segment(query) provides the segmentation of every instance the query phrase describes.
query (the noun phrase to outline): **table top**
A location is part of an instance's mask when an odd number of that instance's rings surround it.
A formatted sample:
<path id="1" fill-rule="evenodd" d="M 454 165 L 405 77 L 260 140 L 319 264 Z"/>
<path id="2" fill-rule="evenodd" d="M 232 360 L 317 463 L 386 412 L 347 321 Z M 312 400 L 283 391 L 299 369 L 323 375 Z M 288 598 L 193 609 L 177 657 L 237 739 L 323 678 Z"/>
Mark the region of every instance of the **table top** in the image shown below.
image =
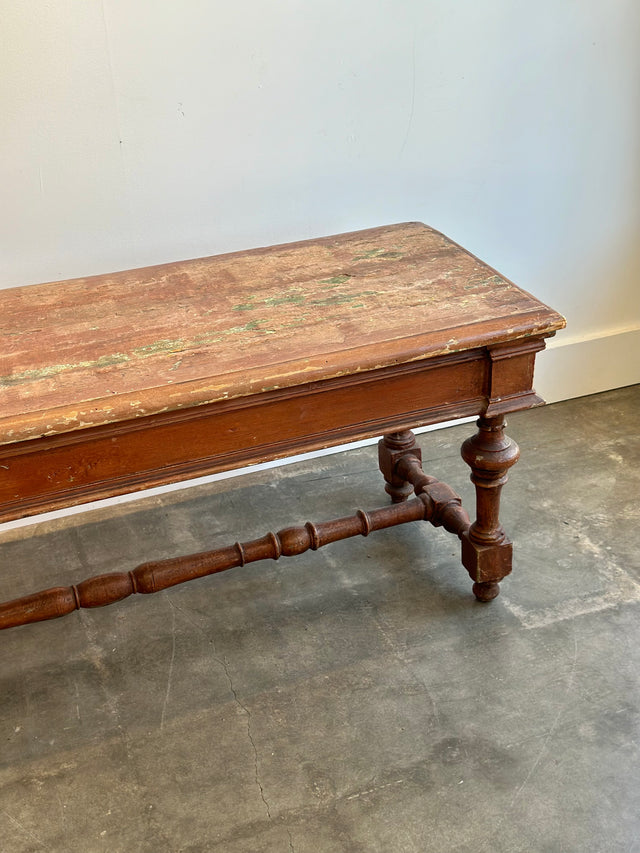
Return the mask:
<path id="1" fill-rule="evenodd" d="M 0 291 L 0 326 L 4 347 L 0 372 L 0 444 L 144 416 L 471 349 L 531 336 L 551 334 L 566 325 L 562 317 L 438 232 L 420 223 L 404 223 L 336 236 L 85 278 Z"/>

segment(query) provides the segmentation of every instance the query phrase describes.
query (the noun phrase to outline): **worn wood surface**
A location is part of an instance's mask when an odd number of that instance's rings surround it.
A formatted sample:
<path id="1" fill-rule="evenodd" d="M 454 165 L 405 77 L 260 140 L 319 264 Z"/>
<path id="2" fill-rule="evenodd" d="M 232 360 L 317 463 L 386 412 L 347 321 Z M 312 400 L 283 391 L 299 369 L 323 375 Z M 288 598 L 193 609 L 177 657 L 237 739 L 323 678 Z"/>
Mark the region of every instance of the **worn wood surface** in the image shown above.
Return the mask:
<path id="1" fill-rule="evenodd" d="M 531 337 L 545 337 L 564 325 L 564 319 L 439 233 L 419 223 L 407 223 L 333 237 L 62 282 L 0 291 L 0 324 L 3 346 L 0 374 L 0 445 L 46 436 L 54 436 L 277 390 Z M 519 391 L 520 376 L 511 383 Z"/>
<path id="2" fill-rule="evenodd" d="M 499 495 L 518 450 L 503 434 L 503 413 L 540 404 L 532 385 L 535 357 L 547 338 L 564 325 L 564 319 L 437 232 L 417 222 L 351 234 L 79 280 L 15 289 L 0 293 L 4 348 L 0 382 L 0 521 L 381 433 L 380 463 L 394 507 L 315 526 L 291 529 L 261 540 L 134 571 L 96 577 L 70 588 L 56 588 L 0 606 L 0 628 L 58 616 L 80 607 L 101 606 L 137 592 L 147 592 L 249 561 L 290 553 L 414 518 L 425 518 L 456 533 L 462 540 L 462 558 L 481 601 L 496 596 L 499 580 L 511 571 L 511 545 L 498 520 Z M 477 489 L 477 519 L 472 526 L 453 490 L 423 473 L 411 427 L 467 414 L 480 414 L 479 433 L 462 449 Z M 403 504 L 412 488 L 421 500 L 407 507 Z"/>

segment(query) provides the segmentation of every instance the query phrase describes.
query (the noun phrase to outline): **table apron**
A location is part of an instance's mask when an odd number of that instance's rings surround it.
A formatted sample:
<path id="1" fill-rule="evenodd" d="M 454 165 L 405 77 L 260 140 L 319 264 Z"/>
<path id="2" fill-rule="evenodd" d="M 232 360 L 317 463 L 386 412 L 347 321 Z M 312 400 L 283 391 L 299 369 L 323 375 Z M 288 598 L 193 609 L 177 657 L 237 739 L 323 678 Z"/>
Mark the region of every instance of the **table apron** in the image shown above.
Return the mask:
<path id="1" fill-rule="evenodd" d="M 542 403 L 531 387 L 535 353 L 545 345 L 543 341 L 523 344 L 498 358 L 488 349 L 474 350 L 332 379 L 118 423 L 29 440 L 0 448 L 0 522 L 51 510 L 297 454 L 396 431 L 474 415 L 527 408 Z M 505 396 L 496 396 L 498 376 L 503 377 Z"/>

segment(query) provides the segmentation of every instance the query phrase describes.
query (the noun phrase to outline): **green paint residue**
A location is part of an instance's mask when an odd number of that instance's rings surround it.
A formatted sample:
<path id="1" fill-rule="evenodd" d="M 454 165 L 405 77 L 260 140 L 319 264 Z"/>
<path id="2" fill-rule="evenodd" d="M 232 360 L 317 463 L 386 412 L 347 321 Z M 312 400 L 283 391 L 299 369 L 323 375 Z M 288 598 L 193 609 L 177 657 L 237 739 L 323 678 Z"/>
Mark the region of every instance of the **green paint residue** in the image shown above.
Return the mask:
<path id="1" fill-rule="evenodd" d="M 246 302 L 235 305 L 232 310 L 237 311 L 249 311 L 256 310 L 264 306 L 275 307 L 289 304 L 300 305 L 305 303 L 305 297 L 297 288 L 278 296 L 267 297 L 256 301 L 256 296 L 249 296 Z"/>
<path id="2" fill-rule="evenodd" d="M 392 251 L 381 248 L 369 250 L 362 254 L 353 258 L 354 261 L 374 259 L 384 259 L 393 260 L 403 258 L 403 253 L 396 251 Z"/>
<path id="3" fill-rule="evenodd" d="M 228 328 L 201 333 L 190 338 L 163 338 L 135 348 L 128 353 L 121 352 L 101 356 L 92 361 L 84 360 L 73 363 L 62 363 L 27 370 L 0 378 L 0 384 L 5 387 L 51 379 L 79 370 L 98 370 L 103 368 L 118 367 L 155 357 L 173 355 L 202 347 L 220 343 L 249 332 L 258 332 L 261 336 L 277 335 L 277 328 L 265 328 L 266 319 L 255 319 L 243 324 Z M 313 310 L 321 307 L 332 308 L 344 305 L 354 309 L 366 308 L 362 298 L 377 295 L 376 291 L 368 290 L 355 293 L 346 293 L 334 290 L 346 282 L 351 276 L 343 274 L 320 281 L 331 291 L 329 295 L 313 299 L 307 299 L 302 288 L 292 288 L 281 295 L 260 299 L 254 295 L 247 296 L 246 301 L 233 307 L 233 311 L 251 311 L 265 306 L 276 307 L 283 305 L 302 306 L 312 310 L 299 311 L 296 317 L 285 319 L 281 328 L 297 328 L 315 320 Z M 180 359 L 169 369 L 174 370 L 182 364 Z M 376 250 L 378 257 L 383 250 Z"/>
<path id="4" fill-rule="evenodd" d="M 134 349 L 129 353 L 119 353 L 101 356 L 93 361 L 84 360 L 73 363 L 65 363 L 50 365 L 40 368 L 27 370 L 0 378 L 0 386 L 10 387 L 29 382 L 56 378 L 63 374 L 82 369 L 96 370 L 101 368 L 121 366 L 136 361 L 141 361 L 159 355 L 177 354 L 187 350 L 222 342 L 227 338 L 258 330 L 262 335 L 274 335 L 276 330 L 260 328 L 266 321 L 258 318 L 245 324 L 225 329 L 196 335 L 191 339 L 161 339 Z M 177 364 L 169 369 L 176 369 Z"/>
<path id="5" fill-rule="evenodd" d="M 236 334 L 241 333 L 247 331 L 252 331 L 258 329 L 260 325 L 265 321 L 262 320 L 255 320 L 247 323 L 241 326 L 232 327 L 227 330 L 224 330 L 221 334 L 225 336 L 231 334 Z M 206 340 L 203 340 L 202 343 L 206 343 Z M 206 338 L 206 336 L 202 336 L 200 337 Z M 198 341 L 198 337 L 194 340 Z"/>
<path id="6" fill-rule="evenodd" d="M 301 325 L 305 323 L 310 319 L 310 315 L 305 313 L 306 314 L 301 314 L 296 317 L 292 319 L 287 321 L 286 326 L 288 328 L 296 327 Z"/>
<path id="7" fill-rule="evenodd" d="M 345 283 L 351 276 L 344 274 L 343 275 L 339 275 L 326 279 L 320 281 L 321 284 L 337 285 Z"/>
<path id="8" fill-rule="evenodd" d="M 184 341 L 178 339 L 174 340 L 168 339 L 162 339 L 135 349 L 131 353 L 137 358 L 144 358 L 168 351 L 183 349 Z"/>
<path id="9" fill-rule="evenodd" d="M 489 277 L 477 277 L 469 279 L 464 286 L 464 290 L 469 290 L 482 288 L 486 288 L 498 285 L 504 284 L 504 280 L 498 275 L 494 275 Z"/>
<path id="10" fill-rule="evenodd" d="M 25 381 L 38 381 L 57 377 L 63 373 L 80 368 L 89 368 L 94 369 L 121 365 L 131 361 L 130 356 L 124 353 L 102 356 L 94 361 L 82 361 L 72 364 L 66 363 L 28 370 L 2 377 L 0 381 L 5 388 L 20 384 Z"/>
<path id="11" fill-rule="evenodd" d="M 361 294 L 337 294 L 321 299 L 310 300 L 309 304 L 320 307 L 330 307 L 349 303 L 361 297 Z"/>
<path id="12" fill-rule="evenodd" d="M 298 305 L 306 303 L 303 295 L 297 293 L 278 297 L 269 297 L 264 300 L 264 304 L 274 307 L 286 304 L 293 304 Z"/>

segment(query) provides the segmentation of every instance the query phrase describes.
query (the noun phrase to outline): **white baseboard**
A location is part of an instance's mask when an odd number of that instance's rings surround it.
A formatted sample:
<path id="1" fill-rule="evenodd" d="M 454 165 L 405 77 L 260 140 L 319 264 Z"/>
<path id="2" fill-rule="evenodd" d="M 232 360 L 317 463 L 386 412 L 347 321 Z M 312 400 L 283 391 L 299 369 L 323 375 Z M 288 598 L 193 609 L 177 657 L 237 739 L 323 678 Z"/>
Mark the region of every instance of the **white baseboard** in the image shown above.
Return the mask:
<path id="1" fill-rule="evenodd" d="M 536 361 L 535 387 L 538 393 L 549 403 L 562 401 L 640 383 L 640 329 L 633 329 L 585 339 L 565 339 L 564 331 L 549 342 L 547 350 L 539 354 Z"/>

